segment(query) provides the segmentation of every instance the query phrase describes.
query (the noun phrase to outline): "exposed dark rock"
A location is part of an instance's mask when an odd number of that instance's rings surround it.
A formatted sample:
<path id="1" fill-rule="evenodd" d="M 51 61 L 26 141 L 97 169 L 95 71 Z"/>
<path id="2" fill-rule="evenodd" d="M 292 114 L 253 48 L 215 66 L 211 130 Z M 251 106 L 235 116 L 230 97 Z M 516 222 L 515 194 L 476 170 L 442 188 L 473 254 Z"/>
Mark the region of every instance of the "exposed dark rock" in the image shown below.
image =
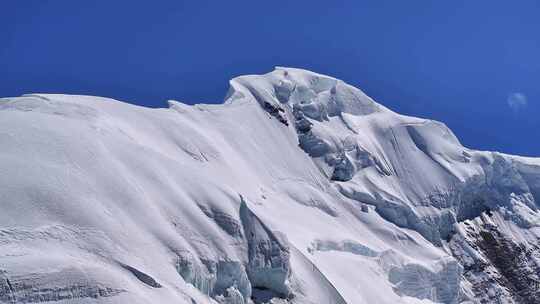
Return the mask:
<path id="1" fill-rule="evenodd" d="M 121 266 L 125 269 L 129 271 L 139 280 L 145 284 L 151 287 L 156 288 L 161 288 L 162 286 L 150 276 L 146 274 L 131 266 L 125 264 L 121 264 Z"/>
<path id="2" fill-rule="evenodd" d="M 457 235 L 453 237 L 449 245 L 452 253 L 464 267 L 464 277 L 471 283 L 473 292 L 476 298 L 480 299 L 480 303 L 493 303 L 498 300 L 507 303 L 522 303 L 527 304 L 540 303 L 540 290 L 539 281 L 540 267 L 537 262 L 539 253 L 537 244 L 519 243 L 503 233 L 499 226 L 479 218 L 474 221 L 463 222 L 459 224 L 466 231 L 464 235 Z M 494 211 L 484 213 L 485 218 L 496 216 Z M 470 255 L 470 249 L 474 250 L 474 255 Z"/>
<path id="3" fill-rule="evenodd" d="M 277 119 L 282 123 L 287 126 L 289 125 L 289 124 L 285 115 L 284 114 L 284 109 L 278 105 L 274 105 L 264 100 L 263 105 L 264 110 Z"/>

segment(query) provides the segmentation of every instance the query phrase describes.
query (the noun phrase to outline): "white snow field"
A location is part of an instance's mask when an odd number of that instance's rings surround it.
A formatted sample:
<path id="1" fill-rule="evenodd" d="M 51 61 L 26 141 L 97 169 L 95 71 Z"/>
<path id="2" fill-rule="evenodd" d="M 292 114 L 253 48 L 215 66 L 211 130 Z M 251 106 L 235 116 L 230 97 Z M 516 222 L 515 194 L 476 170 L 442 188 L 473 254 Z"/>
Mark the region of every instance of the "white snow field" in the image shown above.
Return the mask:
<path id="1" fill-rule="evenodd" d="M 373 101 L 361 91 L 336 79 L 300 69 L 278 68 L 268 74 L 237 77 L 230 81 L 230 89 L 223 105 L 188 105 L 171 100 L 167 109 L 145 108 L 101 97 L 39 94 L 0 99 L 0 303 L 221 303 L 236 304 L 259 303 L 338 304 L 389 303 L 540 303 L 540 248 L 538 241 L 540 234 L 540 160 L 466 149 L 443 123 L 400 115 Z"/>

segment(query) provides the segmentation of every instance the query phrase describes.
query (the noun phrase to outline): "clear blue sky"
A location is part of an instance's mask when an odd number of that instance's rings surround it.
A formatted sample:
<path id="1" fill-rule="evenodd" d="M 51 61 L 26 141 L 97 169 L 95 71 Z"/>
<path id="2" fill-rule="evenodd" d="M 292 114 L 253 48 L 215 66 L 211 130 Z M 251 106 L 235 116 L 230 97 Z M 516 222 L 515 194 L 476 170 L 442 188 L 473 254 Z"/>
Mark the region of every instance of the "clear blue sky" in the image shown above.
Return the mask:
<path id="1" fill-rule="evenodd" d="M 265 73 L 277 65 L 305 68 L 337 77 L 359 87 L 378 101 L 401 113 L 431 118 L 446 122 L 467 146 L 540 157 L 540 0 L 511 1 L 482 0 L 468 1 L 361 1 L 148 1 L 0 0 L 0 96 L 15 96 L 32 92 L 70 93 L 105 96 L 153 107 L 163 106 L 168 98 L 190 103 L 221 102 L 226 92 L 229 78 L 242 74 Z"/>

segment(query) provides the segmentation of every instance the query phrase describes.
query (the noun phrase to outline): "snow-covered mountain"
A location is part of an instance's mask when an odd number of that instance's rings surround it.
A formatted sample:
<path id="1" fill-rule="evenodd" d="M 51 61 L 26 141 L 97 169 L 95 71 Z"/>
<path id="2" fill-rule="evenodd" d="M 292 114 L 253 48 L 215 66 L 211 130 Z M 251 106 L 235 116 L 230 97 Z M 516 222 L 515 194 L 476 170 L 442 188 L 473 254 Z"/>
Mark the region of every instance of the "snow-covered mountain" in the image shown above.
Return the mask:
<path id="1" fill-rule="evenodd" d="M 99 97 L 39 94 L 0 99 L 0 303 L 230 303 L 321 303 L 540 303 L 540 210 L 540 160 L 472 150 L 463 146 L 443 123 L 400 115 L 373 101 L 359 90 L 337 79 L 303 70 L 277 67 L 272 73 L 239 77 L 230 81 L 230 89 L 223 105 L 190 105 L 171 100 L 167 109 L 150 109 Z"/>

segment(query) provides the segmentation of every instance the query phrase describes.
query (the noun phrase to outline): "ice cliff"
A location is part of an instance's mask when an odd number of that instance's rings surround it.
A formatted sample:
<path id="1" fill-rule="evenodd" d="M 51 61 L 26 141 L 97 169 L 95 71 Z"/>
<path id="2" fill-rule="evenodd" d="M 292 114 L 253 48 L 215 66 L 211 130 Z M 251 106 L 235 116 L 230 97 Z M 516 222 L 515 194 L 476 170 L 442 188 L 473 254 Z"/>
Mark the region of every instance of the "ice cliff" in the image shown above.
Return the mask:
<path id="1" fill-rule="evenodd" d="M 39 94 L 0 99 L 0 303 L 230 303 L 299 303 L 538 303 L 540 299 L 540 215 L 537 202 L 540 198 L 540 160 L 464 148 L 455 135 L 441 122 L 399 115 L 374 101 L 358 89 L 336 79 L 300 69 L 278 68 L 268 74 L 243 76 L 232 79 L 223 105 L 189 105 L 171 100 L 167 109 L 150 109 L 99 97 Z"/>

